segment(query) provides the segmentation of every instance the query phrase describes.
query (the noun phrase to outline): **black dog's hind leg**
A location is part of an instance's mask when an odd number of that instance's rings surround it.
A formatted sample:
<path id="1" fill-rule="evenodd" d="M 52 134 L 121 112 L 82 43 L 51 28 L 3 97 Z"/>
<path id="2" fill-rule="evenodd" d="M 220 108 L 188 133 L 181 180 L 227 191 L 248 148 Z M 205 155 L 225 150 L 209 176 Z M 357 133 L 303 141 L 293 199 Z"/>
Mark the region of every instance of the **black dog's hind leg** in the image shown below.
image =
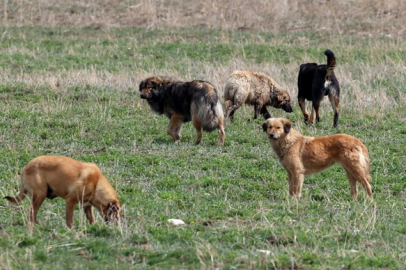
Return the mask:
<path id="1" fill-rule="evenodd" d="M 320 121 L 319 113 L 320 101 L 315 102 L 314 100 L 312 103 L 312 112 L 309 119 L 308 124 L 312 124 Z"/>
<path id="2" fill-rule="evenodd" d="M 298 102 L 301 110 L 304 116 L 304 118 L 305 124 L 309 124 L 309 114 L 307 110 L 306 111 L 305 102 L 305 98 L 299 98 Z"/>
<path id="3" fill-rule="evenodd" d="M 337 127 L 339 117 L 338 110 L 339 103 L 339 99 L 336 95 L 332 94 L 329 94 L 329 100 L 331 104 L 332 108 L 334 112 L 334 118 L 333 127 Z"/>

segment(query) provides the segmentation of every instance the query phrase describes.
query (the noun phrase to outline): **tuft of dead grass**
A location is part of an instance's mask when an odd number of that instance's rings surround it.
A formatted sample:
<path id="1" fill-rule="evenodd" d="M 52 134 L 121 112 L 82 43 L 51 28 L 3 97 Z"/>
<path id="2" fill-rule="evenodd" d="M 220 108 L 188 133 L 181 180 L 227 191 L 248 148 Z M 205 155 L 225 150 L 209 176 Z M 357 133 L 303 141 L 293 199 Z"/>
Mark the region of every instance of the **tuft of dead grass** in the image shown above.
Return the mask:
<path id="1" fill-rule="evenodd" d="M 194 0 L 141 0 L 129 1 L 109 0 L 77 1 L 43 0 L 34 1 L 24 0 L 0 1 L 0 21 L 7 24 L 24 25 L 59 26 L 63 25 L 91 27 L 97 29 L 112 27 L 149 27 L 153 28 L 168 27 L 194 27 L 265 31 L 276 32 L 315 31 L 326 31 L 341 34 L 345 33 L 363 35 L 386 36 L 394 36 L 406 34 L 406 2 L 394 0 L 362 0 L 358 1 L 346 0 L 339 1 L 329 0 L 309 0 L 301 1 L 286 0 L 282 1 L 278 0 L 219 0 L 198 1 Z"/>

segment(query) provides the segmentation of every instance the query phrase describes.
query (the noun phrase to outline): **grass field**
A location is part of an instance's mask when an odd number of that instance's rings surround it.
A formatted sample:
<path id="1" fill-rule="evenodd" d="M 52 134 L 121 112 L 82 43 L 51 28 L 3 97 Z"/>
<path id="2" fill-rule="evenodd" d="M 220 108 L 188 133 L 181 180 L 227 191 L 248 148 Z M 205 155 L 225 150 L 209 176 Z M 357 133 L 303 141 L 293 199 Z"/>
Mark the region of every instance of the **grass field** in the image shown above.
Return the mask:
<path id="1" fill-rule="evenodd" d="M 22 166 L 38 155 L 62 155 L 98 164 L 115 188 L 121 200 L 125 217 L 119 225 L 106 225 L 97 212 L 97 224 L 89 225 L 78 206 L 75 212 L 75 227 L 70 231 L 65 225 L 65 204 L 62 199 L 46 200 L 38 213 L 40 224 L 30 228 L 27 221 L 29 202 L 27 198 L 19 205 L 12 205 L 4 200 L 0 201 L 0 269 L 388 269 L 404 269 L 406 265 L 406 64 L 406 39 L 401 33 L 393 36 L 353 34 L 349 29 L 341 34 L 309 29 L 281 32 L 256 29 L 238 30 L 232 24 L 227 27 L 188 27 L 176 28 L 169 25 L 137 28 L 127 27 L 86 27 L 82 25 L 36 24 L 8 16 L 8 24 L 0 27 L 0 98 L 1 102 L 0 121 L 0 197 L 17 194 Z M 183 125 L 181 142 L 174 144 L 166 133 L 167 119 L 152 112 L 144 100 L 139 99 L 138 86 L 141 80 L 152 75 L 167 75 L 181 80 L 204 79 L 214 84 L 222 96 L 226 79 L 235 69 L 245 69 L 267 73 L 290 92 L 295 110 L 290 115 L 279 109 L 270 108 L 272 115 L 291 119 L 296 129 L 307 135 L 316 136 L 345 133 L 358 137 L 369 148 L 374 202 L 369 201 L 361 187 L 357 203 L 351 200 L 349 182 L 342 168 L 335 165 L 322 173 L 306 177 L 301 200 L 288 197 L 287 175 L 278 162 L 261 127 L 263 119 L 253 120 L 253 107 L 244 107 L 236 112 L 234 123 L 227 123 L 225 147 L 217 147 L 218 133 L 204 133 L 200 146 L 193 146 L 196 133 L 191 123 Z M 340 118 L 338 129 L 332 128 L 333 114 L 326 98 L 321 109 L 321 122 L 313 126 L 306 126 L 296 100 L 298 67 L 303 62 L 327 62 L 323 53 L 328 47 L 335 53 L 337 60 L 336 74 L 341 84 Z M 169 218 L 178 218 L 187 222 L 186 226 L 174 226 L 167 223 Z M 18 6 L 20 1 L 7 3 Z"/>

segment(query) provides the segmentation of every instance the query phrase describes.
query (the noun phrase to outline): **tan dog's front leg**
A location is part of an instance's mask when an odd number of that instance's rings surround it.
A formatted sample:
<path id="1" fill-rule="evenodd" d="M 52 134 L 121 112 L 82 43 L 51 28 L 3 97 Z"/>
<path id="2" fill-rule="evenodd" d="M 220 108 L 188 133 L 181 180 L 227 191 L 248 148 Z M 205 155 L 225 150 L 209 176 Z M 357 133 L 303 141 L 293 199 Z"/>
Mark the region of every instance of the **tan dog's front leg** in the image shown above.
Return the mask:
<path id="1" fill-rule="evenodd" d="M 294 196 L 301 197 L 301 192 L 302 186 L 304 179 L 304 175 L 300 173 L 294 172 L 296 173 L 292 173 L 288 172 L 289 182 L 289 192 L 290 196 Z"/>
<path id="2" fill-rule="evenodd" d="M 94 224 L 95 222 L 95 218 L 93 212 L 93 207 L 91 205 L 87 205 L 83 207 L 83 209 L 85 213 L 87 220 L 88 218 L 89 224 Z"/>
<path id="3" fill-rule="evenodd" d="M 71 229 L 73 226 L 73 222 L 74 208 L 77 203 L 76 201 L 67 200 L 66 203 L 66 223 L 67 227 Z"/>

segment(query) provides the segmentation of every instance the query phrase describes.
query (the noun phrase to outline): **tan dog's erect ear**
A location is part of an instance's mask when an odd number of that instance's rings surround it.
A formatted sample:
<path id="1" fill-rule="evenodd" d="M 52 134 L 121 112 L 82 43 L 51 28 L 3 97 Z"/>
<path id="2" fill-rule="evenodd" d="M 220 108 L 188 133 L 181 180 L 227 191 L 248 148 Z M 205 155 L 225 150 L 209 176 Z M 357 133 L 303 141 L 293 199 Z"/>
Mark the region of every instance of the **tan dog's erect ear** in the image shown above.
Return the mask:
<path id="1" fill-rule="evenodd" d="M 265 121 L 264 123 L 263 121 L 262 128 L 263 128 L 263 132 L 266 132 L 267 130 L 267 121 Z"/>
<path id="2" fill-rule="evenodd" d="M 289 133 L 291 129 L 292 123 L 290 120 L 286 119 L 283 120 L 284 128 L 285 133 Z"/>

